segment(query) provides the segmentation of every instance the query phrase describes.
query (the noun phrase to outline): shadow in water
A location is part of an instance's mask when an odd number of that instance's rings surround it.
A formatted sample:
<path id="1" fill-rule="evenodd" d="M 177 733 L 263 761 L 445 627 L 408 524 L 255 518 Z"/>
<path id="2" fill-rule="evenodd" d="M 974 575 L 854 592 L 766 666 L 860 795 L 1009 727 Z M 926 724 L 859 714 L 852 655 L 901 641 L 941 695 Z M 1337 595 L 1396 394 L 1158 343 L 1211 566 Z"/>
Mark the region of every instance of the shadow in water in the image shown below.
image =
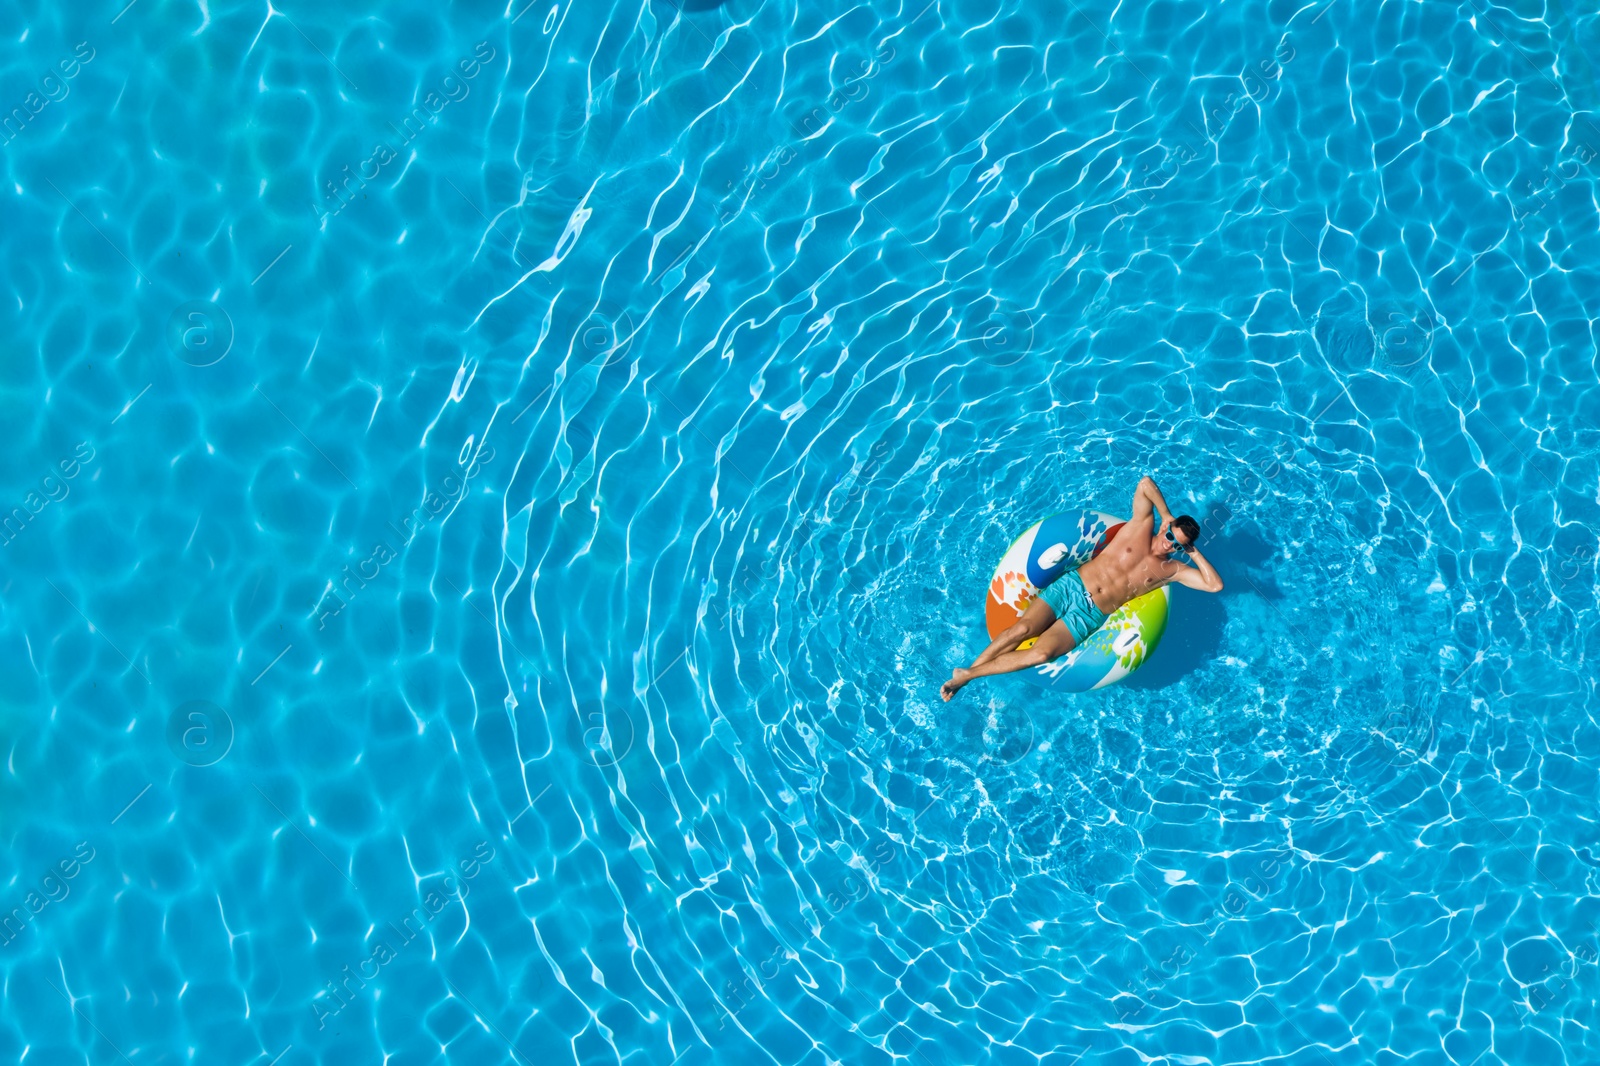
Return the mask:
<path id="1" fill-rule="evenodd" d="M 1257 596 L 1274 601 L 1285 596 L 1278 586 L 1269 564 L 1276 551 L 1257 527 L 1204 538 L 1200 547 L 1224 580 L 1224 590 L 1216 595 L 1200 592 L 1176 584 L 1172 585 L 1171 612 L 1165 633 L 1151 659 L 1121 683 L 1129 689 L 1146 690 L 1165 688 L 1175 683 L 1218 655 L 1227 616 L 1227 600 L 1239 596 Z M 1216 529 L 1220 523 L 1214 521 L 1221 509 L 1215 504 L 1201 528 Z"/>

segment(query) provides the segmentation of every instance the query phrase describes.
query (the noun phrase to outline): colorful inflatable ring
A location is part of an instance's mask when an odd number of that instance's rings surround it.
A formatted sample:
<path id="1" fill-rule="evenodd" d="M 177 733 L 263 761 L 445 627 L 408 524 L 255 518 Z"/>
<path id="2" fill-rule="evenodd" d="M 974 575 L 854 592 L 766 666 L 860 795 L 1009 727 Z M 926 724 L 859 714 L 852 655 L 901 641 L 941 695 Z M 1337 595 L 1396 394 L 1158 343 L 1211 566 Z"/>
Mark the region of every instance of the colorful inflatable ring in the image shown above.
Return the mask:
<path id="1" fill-rule="evenodd" d="M 991 640 L 1018 620 L 1044 586 L 1099 554 L 1126 521 L 1100 512 L 1085 511 L 1051 515 L 1026 530 L 1008 549 L 993 572 L 986 605 L 986 624 Z M 1045 688 L 1078 693 L 1111 685 L 1138 668 L 1157 647 L 1168 621 L 1170 590 L 1164 586 L 1123 605 L 1079 647 L 1053 661 L 1025 671 L 1025 676 Z M 1018 646 L 1023 650 L 1035 643 L 1035 637 Z"/>

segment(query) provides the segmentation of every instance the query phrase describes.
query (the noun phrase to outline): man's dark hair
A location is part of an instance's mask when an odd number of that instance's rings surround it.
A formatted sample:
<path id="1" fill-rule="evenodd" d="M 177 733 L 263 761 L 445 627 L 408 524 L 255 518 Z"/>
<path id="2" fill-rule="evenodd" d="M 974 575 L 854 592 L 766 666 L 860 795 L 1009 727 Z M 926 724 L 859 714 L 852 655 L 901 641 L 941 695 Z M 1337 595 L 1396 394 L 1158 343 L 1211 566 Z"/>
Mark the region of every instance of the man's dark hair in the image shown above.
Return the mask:
<path id="1" fill-rule="evenodd" d="M 1189 546 L 1197 544 L 1200 533 L 1199 523 L 1190 515 L 1182 515 L 1175 518 L 1172 524 L 1173 528 L 1183 533 Z"/>

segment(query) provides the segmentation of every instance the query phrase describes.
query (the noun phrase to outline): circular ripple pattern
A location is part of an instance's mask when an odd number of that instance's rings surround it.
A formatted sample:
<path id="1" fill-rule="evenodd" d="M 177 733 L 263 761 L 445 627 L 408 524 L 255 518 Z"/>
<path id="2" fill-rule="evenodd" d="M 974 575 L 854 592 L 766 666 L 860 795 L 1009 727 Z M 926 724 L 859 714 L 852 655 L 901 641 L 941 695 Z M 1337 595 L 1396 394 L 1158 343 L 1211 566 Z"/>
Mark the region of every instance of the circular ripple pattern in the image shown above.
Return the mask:
<path id="1" fill-rule="evenodd" d="M 631 5 L 393 5 L 377 13 L 146 4 L 14 15 L 4 58 L 6 288 L 4 578 L 6 888 L 0 1054 L 30 1061 L 705 1063 L 1543 1063 L 1596 1057 L 1586 997 L 1600 963 L 1595 834 L 1600 474 L 1594 19 L 1566 12 L 1373 4 L 1191 8 L 1003 2 L 859 6 L 652 0 Z M 1123 512 L 1142 473 L 1199 522 L 1227 589 L 1214 598 L 1180 589 L 1157 655 L 1115 688 L 1068 698 L 1000 677 L 939 700 L 939 682 L 981 650 L 986 577 L 1019 529 L 1065 507 Z"/>

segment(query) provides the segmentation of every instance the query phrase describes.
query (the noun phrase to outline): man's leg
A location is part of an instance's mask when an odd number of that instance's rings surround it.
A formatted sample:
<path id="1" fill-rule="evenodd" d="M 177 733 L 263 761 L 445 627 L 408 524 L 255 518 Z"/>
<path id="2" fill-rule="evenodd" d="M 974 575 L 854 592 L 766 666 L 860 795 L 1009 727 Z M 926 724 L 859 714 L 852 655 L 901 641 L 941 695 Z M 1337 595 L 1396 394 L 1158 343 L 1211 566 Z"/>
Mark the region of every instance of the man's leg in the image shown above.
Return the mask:
<path id="1" fill-rule="evenodd" d="M 991 643 L 973 662 L 968 669 L 975 669 L 989 662 L 1002 653 L 1016 649 L 1017 645 L 1030 638 L 1038 636 L 1045 632 L 1057 618 L 1053 610 L 1041 597 L 1035 597 L 1018 621 L 998 635 Z"/>
<path id="2" fill-rule="evenodd" d="M 941 687 L 941 694 L 946 701 L 974 678 L 1012 672 L 1049 662 L 1072 650 L 1076 645 L 1075 639 L 1064 623 L 1057 620 L 1046 629 L 1034 646 L 1024 651 L 1015 650 L 1003 652 L 987 662 L 969 669 L 955 669 L 951 679 Z"/>

